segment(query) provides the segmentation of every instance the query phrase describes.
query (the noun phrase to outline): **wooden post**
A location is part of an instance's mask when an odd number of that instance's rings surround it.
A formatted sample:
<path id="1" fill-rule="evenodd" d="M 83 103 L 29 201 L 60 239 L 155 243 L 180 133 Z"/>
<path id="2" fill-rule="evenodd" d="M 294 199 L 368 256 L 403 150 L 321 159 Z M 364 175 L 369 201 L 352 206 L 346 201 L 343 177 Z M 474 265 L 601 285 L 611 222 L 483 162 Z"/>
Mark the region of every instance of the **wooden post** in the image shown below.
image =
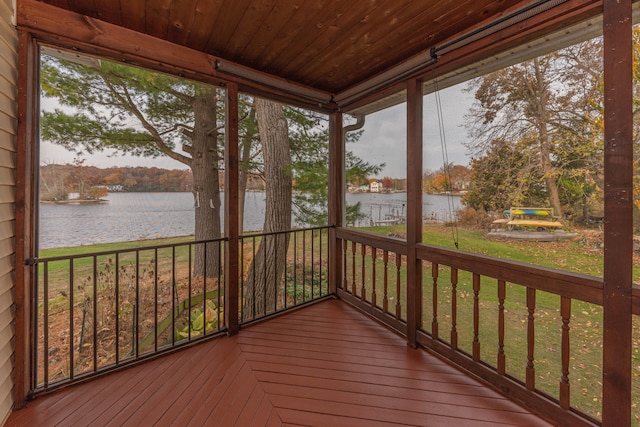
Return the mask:
<path id="1" fill-rule="evenodd" d="M 239 243 L 239 158 L 238 135 L 238 85 L 230 83 L 227 87 L 225 98 L 225 168 L 224 183 L 225 187 L 224 196 L 225 201 L 224 206 L 224 233 L 227 240 L 225 244 L 225 266 L 224 270 L 225 284 L 225 304 L 224 308 L 225 320 L 229 335 L 236 335 L 239 330 Z"/>
<path id="2" fill-rule="evenodd" d="M 15 321 L 14 336 L 15 340 L 14 355 L 14 407 L 19 408 L 23 406 L 31 387 L 32 366 L 30 362 L 34 332 L 31 316 L 37 307 L 32 307 L 32 289 L 36 284 L 35 268 L 26 261 L 36 255 L 36 243 L 34 233 L 36 221 L 36 200 L 38 153 L 37 144 L 39 84 L 38 79 L 39 57 L 36 42 L 29 33 L 20 30 L 18 42 L 18 120 L 16 148 L 16 215 L 15 232 L 16 236 L 15 249 Z"/>
<path id="3" fill-rule="evenodd" d="M 604 168 L 605 172 L 604 281 L 603 406 L 602 422 L 604 426 L 631 426 L 631 366 L 632 310 L 631 290 L 632 284 L 632 219 L 633 197 L 632 181 L 633 177 L 632 122 L 632 13 L 631 0 L 603 0 L 604 65 Z"/>
<path id="4" fill-rule="evenodd" d="M 417 258 L 416 245 L 422 242 L 422 157 L 423 149 L 422 132 L 423 122 L 422 118 L 423 106 L 422 83 L 417 78 L 407 81 L 407 187 L 407 322 L 407 335 L 408 345 L 415 347 L 417 331 L 421 327 L 422 305 L 422 274 L 421 261 Z"/>
<path id="5" fill-rule="evenodd" d="M 343 275 L 343 267 L 342 263 L 343 257 L 341 251 L 344 248 L 336 238 L 336 228 L 343 226 L 344 216 L 345 185 L 344 178 L 344 156 L 345 152 L 344 148 L 343 117 L 341 112 L 333 112 L 329 118 L 329 207 L 328 218 L 330 227 L 329 232 L 329 293 L 334 295 L 337 291 L 338 283 L 341 283 Z"/>

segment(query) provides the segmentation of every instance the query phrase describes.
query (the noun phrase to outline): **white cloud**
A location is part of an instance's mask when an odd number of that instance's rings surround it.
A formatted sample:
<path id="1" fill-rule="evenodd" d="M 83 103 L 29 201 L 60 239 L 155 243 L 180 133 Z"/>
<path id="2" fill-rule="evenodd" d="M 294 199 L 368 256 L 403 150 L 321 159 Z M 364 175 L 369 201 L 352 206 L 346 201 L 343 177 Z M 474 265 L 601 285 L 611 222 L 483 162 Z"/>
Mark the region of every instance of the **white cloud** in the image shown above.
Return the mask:
<path id="1" fill-rule="evenodd" d="M 358 142 L 348 145 L 347 149 L 367 162 L 375 164 L 385 163 L 385 168 L 381 171 L 380 176 L 406 177 L 406 105 L 402 104 L 367 116 L 364 127 L 364 133 Z M 463 85 L 459 85 L 440 91 L 440 99 L 448 161 L 460 165 L 468 165 L 469 159 L 463 144 L 467 139 L 467 133 L 464 127 L 464 115 L 472 104 L 472 96 L 462 91 Z M 423 153 L 423 164 L 425 169 L 437 170 L 443 166 L 442 146 L 437 117 L 437 106 L 434 94 L 424 98 Z"/>
<path id="2" fill-rule="evenodd" d="M 366 117 L 363 134 L 358 142 L 348 144 L 346 148 L 370 164 L 386 164 L 379 176 L 406 177 L 406 104 L 401 104 Z M 472 96 L 462 91 L 464 84 L 441 90 L 440 96 L 447 152 L 449 162 L 461 165 L 468 165 L 469 159 L 463 144 L 468 138 L 464 126 L 464 115 L 472 104 Z M 430 94 L 424 98 L 424 108 L 423 161 L 424 169 L 437 170 L 443 166 L 440 132 L 438 126 L 435 96 Z M 169 169 L 185 169 L 186 166 L 167 157 L 149 158 L 114 154 L 111 150 L 90 155 L 84 153 L 82 157 L 86 159 L 85 164 L 99 167 L 122 166 L 132 166 L 157 167 Z M 58 164 L 71 163 L 78 156 L 60 146 L 42 140 L 40 155 L 41 164 Z M 47 99 L 43 104 L 44 109 L 50 110 L 56 107 L 55 103 Z"/>
<path id="3" fill-rule="evenodd" d="M 187 166 L 168 157 L 150 158 L 119 154 L 109 150 L 92 154 L 83 153 L 80 157 L 74 152 L 66 150 L 65 148 L 47 141 L 41 141 L 40 148 L 40 164 L 62 164 L 73 163 L 74 159 L 78 157 L 85 160 L 85 165 L 103 168 L 115 166 L 124 167 L 128 166 L 155 167 L 166 169 L 187 169 Z"/>

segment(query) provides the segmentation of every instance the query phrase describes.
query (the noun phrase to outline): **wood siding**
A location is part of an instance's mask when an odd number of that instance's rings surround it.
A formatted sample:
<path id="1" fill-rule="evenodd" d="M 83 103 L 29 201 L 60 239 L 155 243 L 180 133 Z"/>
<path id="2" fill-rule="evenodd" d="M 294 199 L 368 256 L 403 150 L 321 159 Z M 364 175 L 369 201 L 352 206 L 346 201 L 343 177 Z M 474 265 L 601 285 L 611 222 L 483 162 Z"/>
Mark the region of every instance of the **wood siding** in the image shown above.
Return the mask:
<path id="1" fill-rule="evenodd" d="M 13 272 L 15 224 L 15 144 L 17 116 L 16 98 L 17 88 L 17 33 L 11 21 L 13 9 L 11 0 L 0 0 L 0 424 L 3 424 L 12 410 L 13 400 L 12 358 L 13 354 Z"/>

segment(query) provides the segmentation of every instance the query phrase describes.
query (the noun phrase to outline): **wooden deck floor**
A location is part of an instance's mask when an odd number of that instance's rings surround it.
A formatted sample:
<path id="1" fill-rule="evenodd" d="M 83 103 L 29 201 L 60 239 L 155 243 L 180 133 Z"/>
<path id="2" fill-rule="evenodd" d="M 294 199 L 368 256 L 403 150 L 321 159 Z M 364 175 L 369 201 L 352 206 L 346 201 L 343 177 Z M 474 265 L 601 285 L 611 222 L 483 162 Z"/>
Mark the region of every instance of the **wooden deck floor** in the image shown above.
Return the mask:
<path id="1" fill-rule="evenodd" d="M 14 412 L 7 422 L 7 426 L 121 426 L 169 426 L 233 426 L 291 425 L 344 426 L 415 425 L 432 426 L 545 426 L 549 424 L 424 351 L 408 348 L 403 339 L 340 301 L 329 300 L 241 330 L 238 336 L 221 338 L 82 384 L 36 399 L 24 409 Z"/>

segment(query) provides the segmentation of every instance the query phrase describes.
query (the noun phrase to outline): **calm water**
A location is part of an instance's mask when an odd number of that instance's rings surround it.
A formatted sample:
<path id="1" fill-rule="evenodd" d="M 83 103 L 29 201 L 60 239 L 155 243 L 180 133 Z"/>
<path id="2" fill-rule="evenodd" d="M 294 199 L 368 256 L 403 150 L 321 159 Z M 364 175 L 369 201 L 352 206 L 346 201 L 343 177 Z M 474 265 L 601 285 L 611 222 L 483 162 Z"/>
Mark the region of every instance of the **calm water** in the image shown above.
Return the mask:
<path id="1" fill-rule="evenodd" d="M 194 204 L 192 194 L 186 193 L 110 193 L 107 198 L 108 202 L 99 204 L 68 205 L 42 204 L 40 208 L 40 237 L 39 244 L 41 249 L 57 247 L 72 246 L 190 235 L 194 233 Z M 368 217 L 357 226 L 369 225 L 370 221 L 406 215 L 406 193 L 386 194 L 360 193 L 362 194 L 347 194 L 347 204 L 361 202 L 361 212 Z M 265 198 L 264 193 L 256 192 L 246 194 L 244 227 L 245 231 L 256 231 L 262 229 Z M 459 197 L 449 197 L 442 195 L 424 195 L 423 211 L 425 216 L 445 220 L 449 218 L 448 204 L 453 203 L 454 210 L 460 207 Z"/>

